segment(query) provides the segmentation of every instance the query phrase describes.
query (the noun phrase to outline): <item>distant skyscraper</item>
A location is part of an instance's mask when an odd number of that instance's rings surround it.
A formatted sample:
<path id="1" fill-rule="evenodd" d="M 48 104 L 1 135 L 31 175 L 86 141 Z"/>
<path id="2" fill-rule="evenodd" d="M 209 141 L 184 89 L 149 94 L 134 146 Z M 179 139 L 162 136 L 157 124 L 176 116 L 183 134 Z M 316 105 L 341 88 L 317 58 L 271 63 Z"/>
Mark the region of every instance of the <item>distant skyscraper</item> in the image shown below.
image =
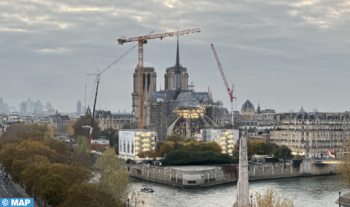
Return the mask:
<path id="1" fill-rule="evenodd" d="M 36 103 L 35 109 L 36 113 L 42 113 L 43 109 L 43 106 L 41 102 L 40 101 L 39 99 Z"/>
<path id="2" fill-rule="evenodd" d="M 76 108 L 77 107 L 76 109 L 76 113 L 80 114 L 81 112 L 81 102 L 79 101 L 78 100 L 77 104 Z"/>
<path id="3" fill-rule="evenodd" d="M 28 98 L 26 111 L 29 113 L 30 113 L 34 112 L 32 111 L 33 101 L 29 98 Z"/>
<path id="4" fill-rule="evenodd" d="M 23 101 L 21 104 L 21 112 L 23 113 L 27 113 L 27 102 Z"/>
<path id="5" fill-rule="evenodd" d="M 49 102 L 47 102 L 46 106 L 47 110 L 53 109 L 52 108 L 51 103 Z"/>

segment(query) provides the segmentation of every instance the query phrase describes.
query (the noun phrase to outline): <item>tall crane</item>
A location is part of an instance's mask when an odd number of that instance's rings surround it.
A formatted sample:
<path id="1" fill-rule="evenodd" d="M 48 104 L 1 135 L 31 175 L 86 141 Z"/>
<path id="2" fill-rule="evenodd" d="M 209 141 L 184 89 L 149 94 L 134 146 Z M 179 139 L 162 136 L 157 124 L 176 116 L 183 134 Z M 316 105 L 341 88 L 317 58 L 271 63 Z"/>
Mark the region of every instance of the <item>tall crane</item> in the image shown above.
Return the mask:
<path id="1" fill-rule="evenodd" d="M 104 70 L 100 71 L 96 64 L 96 66 L 98 71 L 98 73 L 92 74 L 87 74 L 85 75 L 92 76 L 96 76 L 95 81 L 96 82 L 97 82 L 96 92 L 94 101 L 93 112 L 91 124 L 89 136 L 89 142 L 91 145 L 91 141 L 93 126 L 95 111 L 96 103 L 97 99 L 98 89 L 100 81 L 100 79 L 101 75 L 109 69 L 114 65 L 117 63 L 134 49 L 135 49 L 138 44 L 135 44 L 129 49 L 121 56 L 106 67 Z M 155 31 L 151 31 L 148 35 L 153 33 Z"/>
<path id="2" fill-rule="evenodd" d="M 191 29 L 185 30 L 166 33 L 148 35 L 144 36 L 140 36 L 127 39 L 124 37 L 119 38 L 118 40 L 119 44 L 123 45 L 124 43 L 133 42 L 138 42 L 138 103 L 138 116 L 139 114 L 138 123 L 138 128 L 143 130 L 144 126 L 144 100 L 143 79 L 143 45 L 146 44 L 149 39 L 155 39 L 159 38 L 162 40 L 163 38 L 188 34 L 200 32 L 200 28 L 194 28 L 196 29 Z"/>
<path id="3" fill-rule="evenodd" d="M 219 69 L 223 80 L 227 91 L 229 95 L 231 103 L 231 112 L 232 124 L 234 123 L 234 119 L 233 106 L 233 99 L 235 99 L 237 98 L 233 96 L 234 86 L 234 84 L 233 83 L 231 90 L 228 84 L 223 70 L 219 59 L 218 57 L 214 46 L 212 42 L 211 44 L 211 48 L 213 52 Z"/>

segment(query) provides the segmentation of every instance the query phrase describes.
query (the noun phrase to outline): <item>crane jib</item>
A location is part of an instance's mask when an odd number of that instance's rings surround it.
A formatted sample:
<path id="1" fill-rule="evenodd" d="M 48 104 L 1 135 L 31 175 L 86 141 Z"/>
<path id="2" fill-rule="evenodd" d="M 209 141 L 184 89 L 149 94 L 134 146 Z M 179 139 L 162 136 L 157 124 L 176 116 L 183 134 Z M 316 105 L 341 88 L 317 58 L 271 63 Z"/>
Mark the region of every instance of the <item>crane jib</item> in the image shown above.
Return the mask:
<path id="1" fill-rule="evenodd" d="M 124 41 L 126 42 L 130 42 L 148 39 L 164 38 L 165 37 L 177 36 L 182 35 L 194 33 L 201 32 L 199 27 L 195 29 L 190 29 L 186 30 L 178 31 L 167 33 L 158 34 L 143 36 L 136 37 L 130 38 L 127 40 Z"/>

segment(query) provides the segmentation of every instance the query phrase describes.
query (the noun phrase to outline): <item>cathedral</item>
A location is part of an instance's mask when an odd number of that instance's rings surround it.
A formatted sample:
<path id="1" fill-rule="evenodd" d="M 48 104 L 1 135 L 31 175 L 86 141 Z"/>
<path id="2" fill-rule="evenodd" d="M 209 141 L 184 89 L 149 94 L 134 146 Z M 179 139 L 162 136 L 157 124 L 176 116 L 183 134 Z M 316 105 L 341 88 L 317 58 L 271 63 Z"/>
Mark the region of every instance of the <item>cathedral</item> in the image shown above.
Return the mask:
<path id="1" fill-rule="evenodd" d="M 186 68 L 180 64 L 179 45 L 179 39 L 177 39 L 177 44 L 175 65 L 166 69 L 164 80 L 165 85 L 164 90 L 156 90 L 157 75 L 154 67 L 144 67 L 144 72 L 143 76 L 144 84 L 144 128 L 156 131 L 158 140 L 165 140 L 170 135 L 175 134 L 179 134 L 184 138 L 192 137 L 203 128 L 220 128 L 227 124 L 223 116 L 227 116 L 228 112 L 222 105 L 221 101 L 213 102 L 212 94 L 208 88 L 208 92 L 194 92 L 194 85 L 189 85 L 189 75 Z M 132 111 L 132 127 L 137 129 L 138 123 L 138 68 L 136 67 L 133 76 Z"/>

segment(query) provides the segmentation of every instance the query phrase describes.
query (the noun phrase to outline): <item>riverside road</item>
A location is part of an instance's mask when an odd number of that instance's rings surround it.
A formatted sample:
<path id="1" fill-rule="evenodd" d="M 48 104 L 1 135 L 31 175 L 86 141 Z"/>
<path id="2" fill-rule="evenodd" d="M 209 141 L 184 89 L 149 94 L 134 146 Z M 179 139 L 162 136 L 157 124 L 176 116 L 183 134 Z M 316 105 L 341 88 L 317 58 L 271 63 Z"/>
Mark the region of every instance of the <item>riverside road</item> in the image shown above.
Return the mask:
<path id="1" fill-rule="evenodd" d="M 0 171 L 0 198 L 22 198 L 23 196 L 19 193 L 15 187 L 11 182 L 7 181 L 7 185 L 6 186 L 6 181 L 4 180 L 6 177 L 6 173 L 2 171 Z"/>

